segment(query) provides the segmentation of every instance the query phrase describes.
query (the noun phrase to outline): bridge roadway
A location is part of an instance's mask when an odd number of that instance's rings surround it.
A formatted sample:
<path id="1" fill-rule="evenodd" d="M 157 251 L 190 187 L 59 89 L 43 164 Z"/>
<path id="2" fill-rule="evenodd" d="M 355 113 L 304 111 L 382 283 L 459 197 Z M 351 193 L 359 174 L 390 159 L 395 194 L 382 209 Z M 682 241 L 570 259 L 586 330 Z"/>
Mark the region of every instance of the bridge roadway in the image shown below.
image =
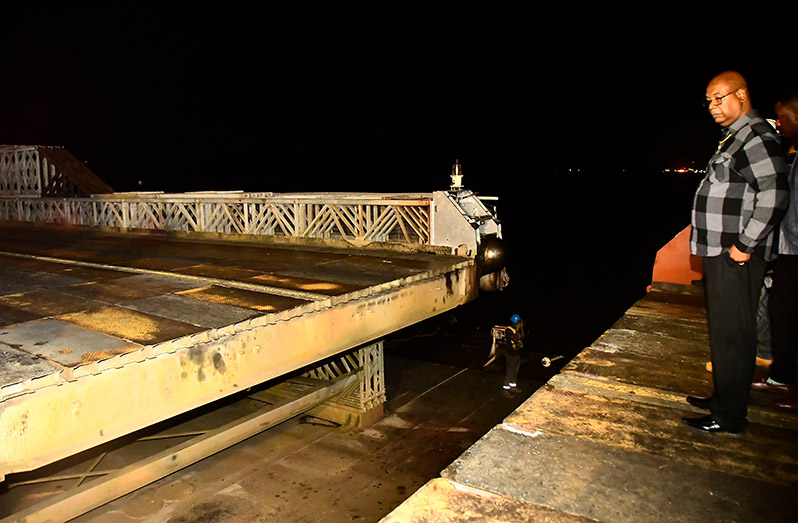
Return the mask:
<path id="1" fill-rule="evenodd" d="M 159 233 L 125 234 L 85 229 L 0 223 L 0 439 L 0 475 L 36 468 L 255 385 L 308 366 L 465 303 L 477 296 L 474 260 L 435 253 L 339 249 L 258 242 L 228 242 L 179 239 Z"/>

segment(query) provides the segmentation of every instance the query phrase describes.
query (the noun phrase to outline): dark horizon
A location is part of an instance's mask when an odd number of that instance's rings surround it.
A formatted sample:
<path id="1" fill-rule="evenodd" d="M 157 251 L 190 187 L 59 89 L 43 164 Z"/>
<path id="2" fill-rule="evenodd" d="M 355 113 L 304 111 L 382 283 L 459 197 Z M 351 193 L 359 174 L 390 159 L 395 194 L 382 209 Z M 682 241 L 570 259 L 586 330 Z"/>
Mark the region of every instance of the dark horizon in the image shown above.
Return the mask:
<path id="1" fill-rule="evenodd" d="M 785 50 L 772 31 L 763 42 L 771 52 L 716 40 L 700 23 L 656 27 L 641 23 L 595 24 L 591 17 L 542 17 L 528 8 L 502 8 L 471 2 L 425 4 L 409 2 L 378 6 L 353 2 L 315 2 L 266 8 L 256 13 L 241 7 L 219 13 L 213 3 L 199 2 L 190 4 L 40 5 L 13 4 L 5 7 L 7 23 L 0 40 L 7 57 L 0 93 L 0 143 L 64 146 L 118 190 L 235 190 L 287 192 L 316 190 L 419 191 L 446 187 L 451 163 L 460 158 L 470 187 L 489 193 L 498 178 L 508 183 L 557 167 L 590 168 L 598 164 L 626 169 L 655 170 L 703 163 L 719 130 L 700 105 L 707 80 L 724 69 L 738 69 L 748 78 L 755 105 L 766 117 L 771 115 L 777 92 L 795 81 L 785 69 Z"/>

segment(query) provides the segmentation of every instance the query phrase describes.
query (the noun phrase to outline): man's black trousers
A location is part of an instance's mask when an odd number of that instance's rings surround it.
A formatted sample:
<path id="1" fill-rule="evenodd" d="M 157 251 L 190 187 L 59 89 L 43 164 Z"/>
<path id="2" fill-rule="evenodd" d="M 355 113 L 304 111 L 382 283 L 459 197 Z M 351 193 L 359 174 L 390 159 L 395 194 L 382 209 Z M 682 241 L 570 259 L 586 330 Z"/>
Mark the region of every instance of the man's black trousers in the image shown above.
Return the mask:
<path id="1" fill-rule="evenodd" d="M 703 258 L 714 389 L 710 409 L 717 421 L 732 430 L 745 428 L 750 387 L 754 369 L 757 344 L 757 308 L 767 263 L 756 255 L 743 265 L 736 263 L 725 253 L 719 256 Z"/>

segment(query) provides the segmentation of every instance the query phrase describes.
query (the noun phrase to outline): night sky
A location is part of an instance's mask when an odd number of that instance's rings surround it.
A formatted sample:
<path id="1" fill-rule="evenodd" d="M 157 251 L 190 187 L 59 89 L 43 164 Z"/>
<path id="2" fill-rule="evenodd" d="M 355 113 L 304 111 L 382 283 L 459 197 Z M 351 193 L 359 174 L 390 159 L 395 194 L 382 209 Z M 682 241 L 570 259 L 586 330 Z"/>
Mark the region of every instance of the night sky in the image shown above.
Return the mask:
<path id="1" fill-rule="evenodd" d="M 253 8 L 250 3 L 170 2 L 79 2 L 4 6 L 0 143 L 66 146 L 118 190 L 148 189 L 172 191 L 234 189 L 263 191 L 358 190 L 418 191 L 445 188 L 453 159 L 461 159 L 469 187 L 497 191 L 497 182 L 532 177 L 547 168 L 585 168 L 610 165 L 626 168 L 670 167 L 704 161 L 718 129 L 700 106 L 706 82 L 717 72 L 732 67 L 748 75 L 755 101 L 771 116 L 774 96 L 785 80 L 777 71 L 785 68 L 787 50 L 767 36 L 769 53 L 708 35 L 713 31 L 700 22 L 686 23 L 658 11 L 625 12 L 623 23 L 601 11 L 579 13 L 510 8 L 502 3 L 448 2 L 342 2 L 328 1 Z"/>
<path id="2" fill-rule="evenodd" d="M 451 164 L 458 158 L 463 166 L 465 187 L 499 197 L 506 238 L 514 244 L 515 300 L 545 306 L 566 287 L 576 293 L 601 293 L 625 284 L 626 266 L 634 267 L 635 293 L 644 287 L 656 249 L 687 224 L 695 180 L 675 181 L 659 174 L 665 167 L 704 167 L 720 131 L 701 104 L 707 82 L 717 73 L 732 68 L 747 76 L 755 107 L 770 118 L 778 92 L 796 82 L 794 35 L 780 32 L 786 12 L 697 17 L 655 4 L 623 11 L 605 3 L 586 11 L 576 5 L 519 8 L 504 2 L 327 2 L 119 2 L 13 3 L 3 6 L 0 144 L 63 145 L 118 191 L 138 190 L 354 191 L 426 191 L 448 189 Z M 603 283 L 601 288 L 581 288 L 585 280 Z M 524 295 L 545 285 L 543 296 Z"/>

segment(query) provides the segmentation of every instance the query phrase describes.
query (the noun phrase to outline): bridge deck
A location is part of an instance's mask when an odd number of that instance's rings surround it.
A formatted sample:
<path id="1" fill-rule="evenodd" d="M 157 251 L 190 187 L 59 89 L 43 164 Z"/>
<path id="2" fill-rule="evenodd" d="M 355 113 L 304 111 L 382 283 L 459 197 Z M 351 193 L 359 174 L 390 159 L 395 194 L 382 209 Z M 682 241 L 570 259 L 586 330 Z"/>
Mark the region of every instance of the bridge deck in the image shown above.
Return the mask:
<path id="1" fill-rule="evenodd" d="M 742 437 L 723 434 L 708 435 L 683 425 L 681 417 L 705 414 L 685 403 L 685 395 L 705 396 L 711 394 L 711 376 L 703 367 L 709 356 L 703 297 L 688 285 L 677 292 L 653 291 L 628 310 L 618 322 L 516 410 L 441 473 L 381 521 L 386 522 L 523 521 L 605 521 L 610 522 L 721 521 L 796 521 L 798 514 L 794 498 L 798 477 L 798 415 L 773 406 L 776 395 L 751 392 L 748 432 Z"/>
<path id="2" fill-rule="evenodd" d="M 0 223 L 0 439 L 5 444 L 0 452 L 1 474 L 29 469 L 319 361 L 466 302 L 475 296 L 474 262 L 470 259 L 436 254 L 341 250 L 241 242 L 237 243 L 174 239 L 161 234 L 123 234 L 82 229 L 32 226 Z"/>

